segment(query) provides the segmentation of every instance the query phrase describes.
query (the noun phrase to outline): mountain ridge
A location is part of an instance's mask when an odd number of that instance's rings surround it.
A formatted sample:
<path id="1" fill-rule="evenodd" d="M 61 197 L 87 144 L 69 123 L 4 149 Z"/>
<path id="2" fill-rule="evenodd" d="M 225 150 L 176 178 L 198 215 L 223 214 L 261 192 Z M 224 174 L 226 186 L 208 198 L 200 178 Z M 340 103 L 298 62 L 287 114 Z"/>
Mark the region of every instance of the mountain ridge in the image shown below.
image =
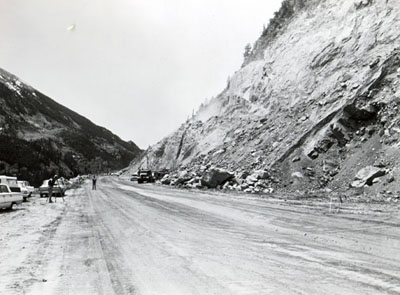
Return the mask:
<path id="1" fill-rule="evenodd" d="M 105 128 L 97 125 L 86 118 L 53 100 L 4 70 L 0 68 L 0 102 L 2 106 L 0 110 L 0 133 L 1 139 L 0 164 L 0 174 L 13 174 L 32 181 L 35 185 L 39 184 L 40 180 L 47 177 L 56 172 L 64 176 L 88 173 L 95 173 L 124 168 L 134 157 L 141 153 L 141 149 L 132 142 L 126 142 Z M 38 157 L 39 163 L 29 159 L 25 154 L 30 152 Z M 50 160 L 40 153 L 42 149 Z M 13 145 L 17 145 L 21 150 L 16 149 Z"/>

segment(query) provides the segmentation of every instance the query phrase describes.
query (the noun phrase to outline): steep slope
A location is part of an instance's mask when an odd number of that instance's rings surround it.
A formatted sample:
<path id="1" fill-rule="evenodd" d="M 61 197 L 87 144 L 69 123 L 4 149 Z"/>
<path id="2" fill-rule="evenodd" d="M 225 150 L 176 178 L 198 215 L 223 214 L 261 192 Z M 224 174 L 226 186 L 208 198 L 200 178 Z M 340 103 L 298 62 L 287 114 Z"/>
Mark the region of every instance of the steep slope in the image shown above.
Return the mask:
<path id="1" fill-rule="evenodd" d="M 37 185 L 52 173 L 58 173 L 65 176 L 70 176 L 74 174 L 107 171 L 111 169 L 120 169 L 124 167 L 142 151 L 132 142 L 125 142 L 105 128 L 96 125 L 87 119 L 61 105 L 24 83 L 14 75 L 0 69 L 0 174 L 16 175 L 22 178 L 30 180 Z"/>
<path id="2" fill-rule="evenodd" d="M 178 130 L 149 149 L 144 159 L 132 162 L 131 171 L 148 163 L 155 169 L 166 168 L 192 171 L 199 176 L 210 166 L 218 166 L 234 172 L 239 183 L 239 175 L 246 175 L 257 169 L 267 169 L 272 176 L 266 182 L 264 186 L 294 190 L 301 188 L 347 188 L 358 171 L 365 166 L 384 161 L 388 180 L 399 174 L 397 168 L 400 116 L 397 111 L 400 100 L 399 84 L 400 68 L 400 5 L 398 1 L 348 0 L 286 0 L 246 58 L 242 67 L 233 75 L 224 91 L 207 105 L 201 107 L 195 116 L 182 125 Z"/>

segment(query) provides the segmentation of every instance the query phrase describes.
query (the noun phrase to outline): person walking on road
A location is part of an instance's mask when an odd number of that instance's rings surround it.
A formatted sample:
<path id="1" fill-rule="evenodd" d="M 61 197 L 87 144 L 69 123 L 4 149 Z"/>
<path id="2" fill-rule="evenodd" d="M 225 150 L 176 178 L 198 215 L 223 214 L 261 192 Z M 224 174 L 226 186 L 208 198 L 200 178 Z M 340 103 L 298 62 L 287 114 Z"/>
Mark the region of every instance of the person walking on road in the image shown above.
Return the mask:
<path id="1" fill-rule="evenodd" d="M 53 189 L 54 186 L 56 182 L 58 176 L 56 175 L 55 175 L 49 179 L 48 182 L 48 188 L 49 186 L 48 192 L 49 190 L 48 195 L 48 201 L 49 203 L 53 203 L 52 199 Z"/>
<path id="2" fill-rule="evenodd" d="M 92 180 L 92 190 L 96 190 L 97 189 L 96 184 L 97 180 L 96 175 L 93 175 Z"/>

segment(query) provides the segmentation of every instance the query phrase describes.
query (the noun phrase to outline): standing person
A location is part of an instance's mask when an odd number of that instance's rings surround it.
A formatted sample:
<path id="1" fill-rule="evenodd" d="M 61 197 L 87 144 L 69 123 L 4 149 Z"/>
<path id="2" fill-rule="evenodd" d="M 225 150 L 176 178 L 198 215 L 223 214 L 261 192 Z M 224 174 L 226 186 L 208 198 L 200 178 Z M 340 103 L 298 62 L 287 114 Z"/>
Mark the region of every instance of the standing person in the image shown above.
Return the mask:
<path id="1" fill-rule="evenodd" d="M 92 190 L 96 190 L 97 188 L 96 189 L 96 184 L 97 180 L 96 175 L 93 175 L 92 182 Z"/>
<path id="2" fill-rule="evenodd" d="M 53 189 L 54 186 L 56 182 L 58 176 L 56 175 L 55 175 L 49 179 L 48 182 L 49 190 L 48 197 L 48 201 L 49 203 L 53 203 L 52 199 Z"/>

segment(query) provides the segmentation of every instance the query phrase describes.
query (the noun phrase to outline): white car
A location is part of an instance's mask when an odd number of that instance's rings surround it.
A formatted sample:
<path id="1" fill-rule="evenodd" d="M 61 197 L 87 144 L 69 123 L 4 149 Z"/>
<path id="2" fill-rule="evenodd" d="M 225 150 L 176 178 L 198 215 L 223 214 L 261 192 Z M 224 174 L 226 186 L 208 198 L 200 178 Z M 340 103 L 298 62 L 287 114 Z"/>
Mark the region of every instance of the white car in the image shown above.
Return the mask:
<path id="1" fill-rule="evenodd" d="M 0 208 L 5 209 L 12 209 L 13 205 L 22 203 L 23 199 L 22 194 L 19 192 L 12 192 L 9 186 L 6 184 L 1 183 L 0 186 Z"/>
<path id="2" fill-rule="evenodd" d="M 32 187 L 28 181 L 23 181 L 23 182 L 25 186 L 28 190 L 28 192 L 30 193 L 30 197 L 35 191 L 35 189 L 33 185 Z"/>
<path id="3" fill-rule="evenodd" d="M 32 193 L 34 192 L 34 188 L 31 186 L 29 186 L 29 182 L 27 181 L 17 181 L 17 183 L 21 190 L 21 192 L 23 196 L 23 200 L 26 201 L 27 199 L 27 198 L 31 197 Z"/>
<path id="4" fill-rule="evenodd" d="M 17 181 L 17 177 L 16 177 L 1 175 L 0 178 L 0 184 L 7 184 L 11 192 L 21 193 L 21 189 Z"/>

